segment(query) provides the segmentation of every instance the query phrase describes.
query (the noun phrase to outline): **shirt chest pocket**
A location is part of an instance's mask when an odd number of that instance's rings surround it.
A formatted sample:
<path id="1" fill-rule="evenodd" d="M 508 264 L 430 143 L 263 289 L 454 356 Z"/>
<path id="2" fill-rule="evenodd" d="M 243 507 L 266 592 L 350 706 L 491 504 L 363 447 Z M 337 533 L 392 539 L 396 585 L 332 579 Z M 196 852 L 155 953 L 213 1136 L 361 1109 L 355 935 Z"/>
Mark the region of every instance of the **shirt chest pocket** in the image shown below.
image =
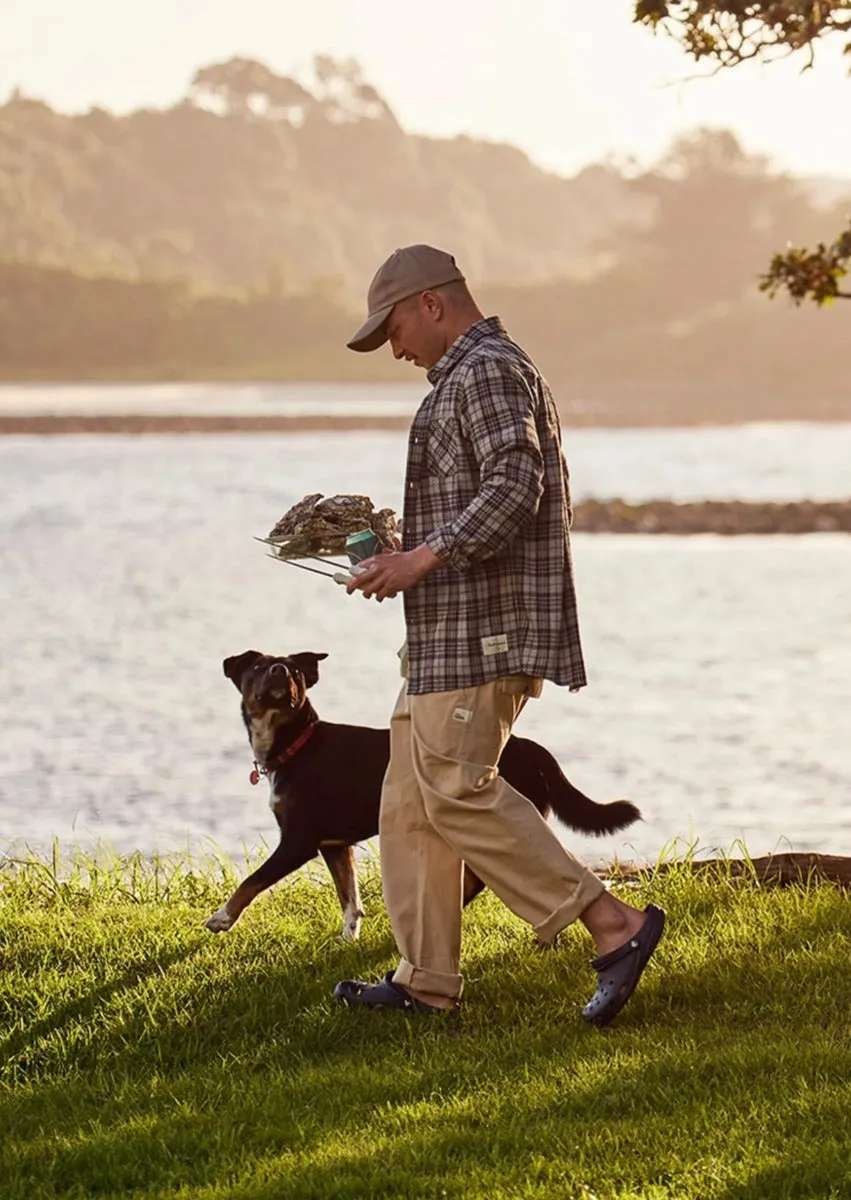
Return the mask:
<path id="1" fill-rule="evenodd" d="M 438 418 L 430 421 L 423 437 L 424 445 L 423 463 L 424 473 L 431 476 L 446 477 L 455 473 L 460 459 L 460 440 L 456 422 L 450 418 Z"/>

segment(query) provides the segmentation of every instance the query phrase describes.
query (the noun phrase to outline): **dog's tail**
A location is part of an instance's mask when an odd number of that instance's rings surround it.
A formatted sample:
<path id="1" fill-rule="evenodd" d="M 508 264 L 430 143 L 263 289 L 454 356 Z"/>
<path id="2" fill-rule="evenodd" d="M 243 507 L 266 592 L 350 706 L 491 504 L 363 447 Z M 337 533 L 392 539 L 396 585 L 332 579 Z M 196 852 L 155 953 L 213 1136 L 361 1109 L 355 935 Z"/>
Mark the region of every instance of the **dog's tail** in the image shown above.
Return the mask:
<path id="1" fill-rule="evenodd" d="M 641 818 L 641 810 L 629 799 L 620 799 L 604 803 L 594 801 L 573 786 L 559 770 L 561 778 L 556 790 L 550 792 L 551 810 L 560 821 L 576 831 L 598 836 L 615 833 L 628 827 Z M 565 791 L 570 791 L 570 799 L 566 800 Z"/>
<path id="2" fill-rule="evenodd" d="M 544 768 L 550 806 L 554 815 L 563 823 L 580 832 L 596 835 L 611 834 L 626 828 L 642 818 L 638 807 L 628 799 L 620 799 L 605 803 L 599 803 L 585 795 L 567 779 L 557 761 L 553 757 L 550 769 Z"/>
<path id="3" fill-rule="evenodd" d="M 534 790 L 538 797 L 545 798 L 550 810 L 562 823 L 579 832 L 598 836 L 617 832 L 640 820 L 642 815 L 640 810 L 631 800 L 621 799 L 606 803 L 598 803 L 587 796 L 571 783 L 552 754 L 539 744 L 535 744 L 534 769 L 537 776 Z M 510 739 L 509 747 L 513 741 L 525 741 L 525 739 Z"/>

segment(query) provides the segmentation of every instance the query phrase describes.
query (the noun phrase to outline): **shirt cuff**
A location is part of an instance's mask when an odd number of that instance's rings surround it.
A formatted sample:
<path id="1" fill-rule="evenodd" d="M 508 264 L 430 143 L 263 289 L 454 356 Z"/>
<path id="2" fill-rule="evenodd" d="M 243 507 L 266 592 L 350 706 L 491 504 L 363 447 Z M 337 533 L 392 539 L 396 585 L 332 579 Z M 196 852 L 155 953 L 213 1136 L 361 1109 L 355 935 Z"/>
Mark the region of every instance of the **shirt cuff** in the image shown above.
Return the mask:
<path id="1" fill-rule="evenodd" d="M 470 564 L 470 560 L 461 552 L 455 548 L 453 541 L 448 532 L 448 527 L 444 526 L 428 535 L 425 539 L 425 543 L 434 554 L 448 566 L 458 571 L 466 570 Z"/>

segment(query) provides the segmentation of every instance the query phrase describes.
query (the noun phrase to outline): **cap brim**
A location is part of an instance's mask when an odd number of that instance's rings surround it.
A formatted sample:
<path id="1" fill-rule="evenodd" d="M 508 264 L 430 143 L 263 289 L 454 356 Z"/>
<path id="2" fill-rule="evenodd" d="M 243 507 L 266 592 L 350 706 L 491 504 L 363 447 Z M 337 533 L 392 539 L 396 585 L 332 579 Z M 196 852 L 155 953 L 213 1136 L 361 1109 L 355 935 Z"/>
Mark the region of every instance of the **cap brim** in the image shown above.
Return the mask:
<path id="1" fill-rule="evenodd" d="M 355 351 L 364 352 L 376 350 L 388 340 L 386 329 L 386 322 L 396 304 L 392 304 L 370 315 L 354 336 L 346 343 L 348 348 Z"/>

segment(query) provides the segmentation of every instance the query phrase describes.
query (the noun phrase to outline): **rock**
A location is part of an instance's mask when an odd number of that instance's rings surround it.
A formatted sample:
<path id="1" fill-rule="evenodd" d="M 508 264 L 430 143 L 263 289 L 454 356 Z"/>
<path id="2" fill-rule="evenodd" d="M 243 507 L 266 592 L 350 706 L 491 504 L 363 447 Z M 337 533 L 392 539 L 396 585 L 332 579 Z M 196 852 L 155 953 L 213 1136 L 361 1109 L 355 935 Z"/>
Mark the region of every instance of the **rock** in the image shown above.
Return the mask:
<path id="1" fill-rule="evenodd" d="M 588 500 L 575 505 L 573 529 L 577 532 L 604 532 L 684 535 L 706 533 L 728 536 L 751 534 L 764 535 L 821 532 L 851 532 L 851 500 L 820 502 L 808 500 L 782 503 L 734 501 L 712 501 L 680 503 L 660 499 L 639 504 L 630 504 L 620 499 L 607 501 Z"/>

